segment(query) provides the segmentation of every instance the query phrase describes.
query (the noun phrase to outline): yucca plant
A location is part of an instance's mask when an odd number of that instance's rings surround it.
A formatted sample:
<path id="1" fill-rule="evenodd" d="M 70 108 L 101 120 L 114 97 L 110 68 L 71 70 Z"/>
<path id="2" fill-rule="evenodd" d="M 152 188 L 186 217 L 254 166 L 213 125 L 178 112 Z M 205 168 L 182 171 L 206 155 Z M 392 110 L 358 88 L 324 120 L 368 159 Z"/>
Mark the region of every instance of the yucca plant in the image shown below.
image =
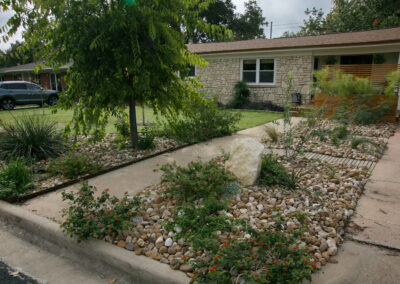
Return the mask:
<path id="1" fill-rule="evenodd" d="M 8 123 L 0 122 L 0 126 L 4 129 L 4 133 L 0 137 L 0 154 L 2 158 L 21 157 L 39 160 L 57 156 L 65 151 L 66 147 L 63 141 L 63 139 L 56 127 L 56 123 L 36 116 L 27 116 L 14 119 L 14 123 Z"/>

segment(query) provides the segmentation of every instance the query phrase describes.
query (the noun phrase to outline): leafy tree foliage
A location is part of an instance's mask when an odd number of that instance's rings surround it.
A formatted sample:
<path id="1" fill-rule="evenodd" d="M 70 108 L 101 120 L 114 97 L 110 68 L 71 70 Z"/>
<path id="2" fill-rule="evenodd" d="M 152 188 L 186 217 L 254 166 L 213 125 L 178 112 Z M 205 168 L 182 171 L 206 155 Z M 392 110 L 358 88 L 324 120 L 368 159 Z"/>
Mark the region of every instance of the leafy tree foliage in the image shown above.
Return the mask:
<path id="1" fill-rule="evenodd" d="M 265 37 L 263 26 L 268 24 L 263 16 L 262 9 L 258 6 L 257 1 L 251 0 L 245 3 L 245 14 L 235 13 L 236 6 L 232 2 L 232 0 L 215 0 L 206 10 L 201 13 L 201 17 L 205 20 L 206 23 L 214 25 L 221 25 L 232 31 L 235 40 L 241 40 L 252 39 Z M 194 35 L 189 35 L 188 40 L 195 43 L 200 42 L 211 42 L 220 40 L 204 33 L 196 31 Z M 232 39 L 231 33 L 223 36 L 223 40 L 227 41 Z"/>
<path id="2" fill-rule="evenodd" d="M 244 14 L 237 14 L 235 19 L 229 27 L 233 32 L 235 39 L 240 40 L 252 39 L 265 37 L 263 26 L 268 24 L 263 16 L 262 9 L 258 6 L 257 1 L 252 0 L 244 4 L 246 9 Z"/>
<path id="3" fill-rule="evenodd" d="M 217 0 L 210 4 L 208 8 L 201 13 L 201 17 L 205 20 L 206 23 L 214 25 L 222 25 L 226 27 L 229 27 L 235 18 L 235 11 L 236 7 L 231 0 Z M 189 35 L 188 41 L 192 41 L 194 43 L 216 41 L 216 38 L 212 37 L 208 34 L 196 30 L 193 35 Z M 224 40 L 230 40 L 232 36 L 231 34 L 224 35 Z"/>
<path id="4" fill-rule="evenodd" d="M 15 41 L 17 42 L 11 44 L 10 48 L 8 49 L 4 52 L 0 50 L 0 67 L 6 67 L 18 65 L 23 64 L 30 63 L 34 61 L 34 53 L 31 49 L 27 48 L 25 44 L 23 42 Z"/>
<path id="5" fill-rule="evenodd" d="M 295 35 L 312 35 L 336 32 L 346 32 L 368 30 L 393 27 L 400 26 L 400 1 L 396 0 L 333 0 L 334 8 L 325 16 L 322 11 L 315 8 L 306 10 L 305 12 L 308 16 L 308 20 L 305 20 L 300 32 Z"/>
<path id="6" fill-rule="evenodd" d="M 87 133 L 94 127 L 97 133 L 101 133 L 111 115 L 116 115 L 128 105 L 130 110 L 130 134 L 133 148 L 138 148 L 138 139 L 135 105 L 150 104 L 156 112 L 167 113 L 179 110 L 187 99 L 197 95 L 195 80 L 181 78 L 179 74 L 187 73 L 189 65 L 205 65 L 204 61 L 197 56 L 190 53 L 185 45 L 186 40 L 182 27 L 190 34 L 195 30 L 207 34 L 218 39 L 220 34 L 226 34 L 223 28 L 205 23 L 200 15 L 213 0 L 171 0 L 167 1 L 151 0 L 124 1 L 118 0 L 93 0 L 81 1 L 59 0 L 5 0 L 0 3 L 0 7 L 4 10 L 11 9 L 15 12 L 5 28 L 8 37 L 15 33 L 19 26 L 27 28 L 23 36 L 30 47 L 40 43 L 45 47 L 38 52 L 38 57 L 43 58 L 48 65 L 55 67 L 72 61 L 73 65 L 66 76 L 68 89 L 60 99 L 61 108 L 74 110 L 74 128 L 76 132 Z"/>

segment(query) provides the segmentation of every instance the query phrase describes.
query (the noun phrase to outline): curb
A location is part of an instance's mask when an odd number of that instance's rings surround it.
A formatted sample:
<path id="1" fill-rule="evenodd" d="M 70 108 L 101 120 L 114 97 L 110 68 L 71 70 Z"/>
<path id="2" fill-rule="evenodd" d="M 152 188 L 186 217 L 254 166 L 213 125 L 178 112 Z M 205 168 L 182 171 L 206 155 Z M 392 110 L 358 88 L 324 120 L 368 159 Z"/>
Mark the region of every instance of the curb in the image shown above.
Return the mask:
<path id="1" fill-rule="evenodd" d="M 132 283 L 173 284 L 186 284 L 191 281 L 184 273 L 172 270 L 169 266 L 143 256 L 139 256 L 125 249 L 112 245 L 100 240 L 90 240 L 80 243 L 65 235 L 58 224 L 44 217 L 39 216 L 32 213 L 19 207 L 0 201 L 0 220 L 11 225 L 16 226 L 33 235 L 42 243 L 46 241 L 57 246 L 65 249 L 77 256 L 80 261 L 93 267 L 103 265 L 128 277 Z"/>

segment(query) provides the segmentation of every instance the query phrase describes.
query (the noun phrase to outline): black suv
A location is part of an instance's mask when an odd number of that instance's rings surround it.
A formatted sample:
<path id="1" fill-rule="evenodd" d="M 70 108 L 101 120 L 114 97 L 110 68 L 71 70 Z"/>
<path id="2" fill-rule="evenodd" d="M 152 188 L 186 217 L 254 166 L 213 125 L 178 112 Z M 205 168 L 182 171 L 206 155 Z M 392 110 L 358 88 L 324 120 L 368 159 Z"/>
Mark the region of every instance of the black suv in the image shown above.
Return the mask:
<path id="1" fill-rule="evenodd" d="M 22 81 L 6 81 L 4 82 L 0 82 L 0 108 L 6 110 L 10 110 L 14 109 L 15 105 L 37 104 L 41 106 L 45 103 L 52 106 L 56 105 L 58 100 L 58 91 L 52 90 L 45 90 L 38 85 L 30 82 Z"/>

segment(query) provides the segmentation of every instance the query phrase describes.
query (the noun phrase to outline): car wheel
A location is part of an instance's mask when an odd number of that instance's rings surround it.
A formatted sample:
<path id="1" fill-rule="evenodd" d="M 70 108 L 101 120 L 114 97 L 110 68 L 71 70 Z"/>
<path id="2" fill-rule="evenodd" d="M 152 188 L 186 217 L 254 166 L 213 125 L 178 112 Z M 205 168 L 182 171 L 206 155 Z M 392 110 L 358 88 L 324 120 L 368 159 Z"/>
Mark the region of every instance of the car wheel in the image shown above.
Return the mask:
<path id="1" fill-rule="evenodd" d="M 50 96 L 48 100 L 48 105 L 53 106 L 55 106 L 56 105 L 58 101 L 58 97 L 56 96 Z"/>
<path id="2" fill-rule="evenodd" d="M 14 100 L 10 99 L 11 98 L 6 98 L 1 101 L 1 107 L 5 110 L 10 110 L 14 109 L 15 105 L 15 104 Z"/>

